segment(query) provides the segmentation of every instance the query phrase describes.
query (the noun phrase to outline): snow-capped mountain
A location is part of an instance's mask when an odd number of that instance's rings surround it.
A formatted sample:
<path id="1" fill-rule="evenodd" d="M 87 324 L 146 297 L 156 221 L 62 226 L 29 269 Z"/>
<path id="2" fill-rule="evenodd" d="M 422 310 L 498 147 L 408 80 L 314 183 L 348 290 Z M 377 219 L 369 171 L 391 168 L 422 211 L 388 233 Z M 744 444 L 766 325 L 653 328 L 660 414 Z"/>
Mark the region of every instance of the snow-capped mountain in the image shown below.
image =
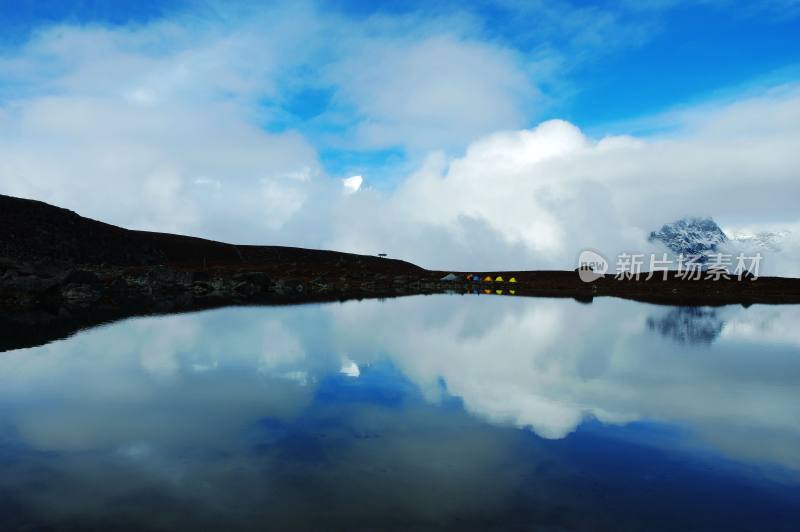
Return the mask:
<path id="1" fill-rule="evenodd" d="M 791 232 L 786 230 L 779 231 L 764 231 L 752 233 L 740 232 L 735 232 L 730 240 L 744 248 L 756 251 L 762 250 L 769 251 L 780 251 L 782 247 L 783 242 L 790 236 Z"/>
<path id="2" fill-rule="evenodd" d="M 771 275 L 796 276 L 796 266 L 800 261 L 800 241 L 792 231 L 776 228 L 761 231 L 757 228 L 732 230 L 727 235 L 712 218 L 693 217 L 681 219 L 664 225 L 660 230 L 651 232 L 648 241 L 663 245 L 675 255 L 670 258 L 674 261 L 679 254 L 695 257 L 696 262 L 706 265 L 717 260 L 713 255 L 754 257 L 759 256 L 759 266 L 753 268 L 761 275 Z M 739 263 L 734 260 L 734 265 Z"/>
<path id="3" fill-rule="evenodd" d="M 710 218 L 685 218 L 663 225 L 660 230 L 651 232 L 649 238 L 651 242 L 657 241 L 662 243 L 674 253 L 689 256 L 699 256 L 698 262 L 706 262 L 709 254 L 719 252 L 719 246 L 728 241 L 728 237 L 716 223 Z"/>

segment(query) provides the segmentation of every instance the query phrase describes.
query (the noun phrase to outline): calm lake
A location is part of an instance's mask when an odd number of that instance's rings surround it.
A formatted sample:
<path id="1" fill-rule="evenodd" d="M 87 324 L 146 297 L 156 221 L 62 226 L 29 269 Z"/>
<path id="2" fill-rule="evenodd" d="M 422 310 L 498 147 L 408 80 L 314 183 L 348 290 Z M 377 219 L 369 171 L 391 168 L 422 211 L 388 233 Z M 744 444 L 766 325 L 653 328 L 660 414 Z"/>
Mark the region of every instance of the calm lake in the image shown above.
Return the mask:
<path id="1" fill-rule="evenodd" d="M 0 353 L 0 530 L 294 530 L 530 530 L 755 531 L 800 529 L 800 306 L 675 308 L 602 298 L 588 305 L 569 300 L 489 296 L 440 295 L 301 306 L 230 308 L 189 314 L 132 319 L 89 330 L 47 345 Z"/>

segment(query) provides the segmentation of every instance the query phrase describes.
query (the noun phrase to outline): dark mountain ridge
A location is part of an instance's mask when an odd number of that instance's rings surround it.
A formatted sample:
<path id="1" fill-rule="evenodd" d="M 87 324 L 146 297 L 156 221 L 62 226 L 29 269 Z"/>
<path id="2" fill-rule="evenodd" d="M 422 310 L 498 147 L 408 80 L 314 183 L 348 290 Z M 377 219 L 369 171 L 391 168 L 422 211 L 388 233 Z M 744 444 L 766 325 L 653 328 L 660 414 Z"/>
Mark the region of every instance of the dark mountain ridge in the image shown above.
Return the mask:
<path id="1" fill-rule="evenodd" d="M 299 263 L 322 266 L 343 265 L 370 266 L 382 271 L 401 272 L 422 271 L 420 267 L 404 261 L 331 251 L 279 246 L 236 245 L 188 236 L 126 229 L 84 217 L 70 210 L 53 206 L 39 201 L 0 195 L 0 227 L 4 228 L 0 242 L 0 255 L 19 260 L 51 260 L 80 265 L 100 265 L 126 267 L 166 265 L 182 267 L 239 267 Z"/>

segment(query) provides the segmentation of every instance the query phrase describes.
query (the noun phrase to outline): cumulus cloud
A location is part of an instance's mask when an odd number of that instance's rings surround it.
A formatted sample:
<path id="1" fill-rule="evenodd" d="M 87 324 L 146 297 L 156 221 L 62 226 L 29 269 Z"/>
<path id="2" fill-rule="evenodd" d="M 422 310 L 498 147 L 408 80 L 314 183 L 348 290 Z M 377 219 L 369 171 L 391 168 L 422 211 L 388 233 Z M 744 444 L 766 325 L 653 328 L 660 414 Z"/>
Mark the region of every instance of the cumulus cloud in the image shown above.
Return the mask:
<path id="1" fill-rule="evenodd" d="M 463 24 L 452 24 L 445 33 L 438 23 L 418 23 L 420 18 L 355 21 L 331 14 L 323 17 L 313 5 L 222 11 L 222 21 L 200 22 L 188 16 L 123 28 L 60 25 L 43 29 L 28 42 L 0 57 L 5 82 L 0 87 L 0 192 L 34 198 L 68 207 L 88 216 L 129 227 L 191 233 L 217 239 L 316 246 L 330 242 L 327 213 L 339 194 L 333 180 L 318 163 L 317 148 L 326 146 L 325 134 L 314 139 L 282 124 L 295 113 L 291 99 L 316 89 L 335 95 L 322 111 L 320 130 L 331 131 L 354 149 L 380 145 L 422 150 L 437 146 L 456 146 L 497 127 L 520 125 L 521 93 L 533 86 L 520 68 L 518 52 L 468 38 Z M 470 65 L 484 62 L 491 76 L 478 73 Z M 373 70 L 358 69 L 363 62 Z"/>
<path id="2" fill-rule="evenodd" d="M 447 34 L 417 41 L 407 39 L 379 40 L 348 55 L 332 72 L 338 88 L 338 96 L 348 102 L 355 110 L 358 122 L 354 135 L 359 146 L 378 147 L 401 145 L 416 149 L 425 149 L 435 145 L 444 150 L 458 147 L 489 131 L 521 126 L 526 115 L 524 108 L 535 104 L 538 92 L 527 76 L 520 53 L 496 45 L 460 40 Z"/>
<path id="3" fill-rule="evenodd" d="M 430 266 L 460 268 L 569 267 L 582 247 L 598 248 L 612 256 L 621 253 L 657 251 L 646 239 L 648 232 L 680 217 L 696 215 L 711 216 L 724 226 L 751 224 L 780 226 L 790 229 L 798 223 L 796 199 L 800 194 L 800 184 L 794 170 L 800 163 L 796 147 L 800 144 L 800 91 L 795 87 L 784 87 L 767 94 L 725 106 L 711 113 L 702 108 L 703 116 L 686 112 L 683 127 L 665 137 L 643 138 L 616 136 L 593 139 L 565 121 L 547 121 L 533 129 L 494 133 L 470 144 L 463 156 L 449 159 L 434 155 L 390 195 L 364 197 L 361 204 L 338 215 L 345 219 L 335 242 L 354 250 L 367 251 L 389 244 L 392 252 Z M 794 255 L 774 255 L 762 264 L 768 272 L 798 275 Z M 385 219 L 387 224 L 358 224 L 354 218 L 364 214 Z M 442 235 L 434 249 L 419 244 L 421 238 L 436 239 Z M 760 115 L 764 122 L 753 122 Z"/>

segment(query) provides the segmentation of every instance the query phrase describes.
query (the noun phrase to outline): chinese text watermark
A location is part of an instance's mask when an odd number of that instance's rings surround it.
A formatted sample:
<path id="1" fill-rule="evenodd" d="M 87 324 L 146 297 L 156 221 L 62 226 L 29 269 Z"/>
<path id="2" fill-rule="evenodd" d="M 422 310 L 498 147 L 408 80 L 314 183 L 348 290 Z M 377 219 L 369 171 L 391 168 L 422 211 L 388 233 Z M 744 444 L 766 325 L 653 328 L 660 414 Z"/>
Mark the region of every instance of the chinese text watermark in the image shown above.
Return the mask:
<path id="1" fill-rule="evenodd" d="M 728 280 L 735 278 L 739 280 L 747 279 L 756 280 L 763 257 L 759 252 L 754 255 L 717 253 L 688 256 L 681 254 L 673 258 L 666 253 L 660 254 L 634 254 L 622 253 L 616 257 L 614 276 L 616 280 L 649 280 L 655 278 L 666 280 L 670 277 L 685 280 L 707 280 L 718 281 L 722 279 Z M 579 256 L 577 271 L 582 281 L 591 282 L 605 275 L 609 269 L 609 262 L 599 253 L 592 250 L 583 250 Z"/>

